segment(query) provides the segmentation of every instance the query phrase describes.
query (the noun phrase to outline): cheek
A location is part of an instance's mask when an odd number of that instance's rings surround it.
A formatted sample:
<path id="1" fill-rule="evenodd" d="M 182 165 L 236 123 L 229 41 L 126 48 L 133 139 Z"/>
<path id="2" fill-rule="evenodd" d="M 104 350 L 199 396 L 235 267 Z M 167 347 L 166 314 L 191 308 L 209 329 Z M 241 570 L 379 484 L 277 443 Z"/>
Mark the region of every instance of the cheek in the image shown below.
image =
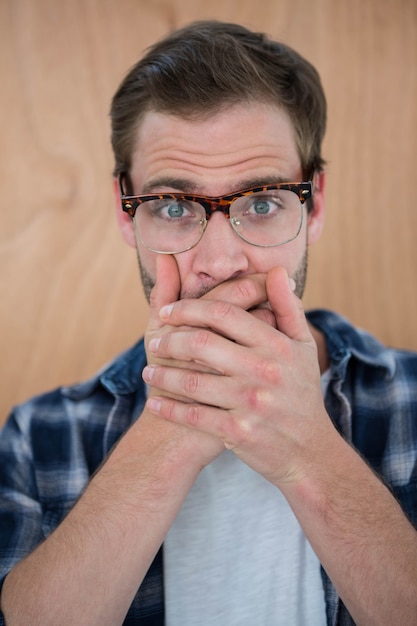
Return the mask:
<path id="1" fill-rule="evenodd" d="M 251 256 L 251 265 L 253 273 L 266 273 L 274 267 L 280 266 L 285 268 L 290 275 L 297 269 L 305 251 L 305 246 L 304 241 L 305 237 L 301 232 L 299 237 L 294 241 L 279 247 L 266 249 L 256 248 Z"/>
<path id="2" fill-rule="evenodd" d="M 137 251 L 139 263 L 142 275 L 142 277 L 145 273 L 154 284 L 156 278 L 157 268 L 156 270 L 157 260 L 157 254 L 149 251 L 145 248 L 139 243 L 137 243 Z"/>
<path id="3" fill-rule="evenodd" d="M 163 255 L 159 255 L 148 250 L 138 241 L 137 250 L 142 280 L 145 288 L 145 292 L 149 295 L 151 289 L 155 283 L 157 275 L 157 261 L 159 256 L 165 256 Z M 182 292 L 187 290 L 187 284 L 192 284 L 193 274 L 192 268 L 193 258 L 192 250 L 178 255 L 173 255 L 177 266 L 180 282 Z"/>

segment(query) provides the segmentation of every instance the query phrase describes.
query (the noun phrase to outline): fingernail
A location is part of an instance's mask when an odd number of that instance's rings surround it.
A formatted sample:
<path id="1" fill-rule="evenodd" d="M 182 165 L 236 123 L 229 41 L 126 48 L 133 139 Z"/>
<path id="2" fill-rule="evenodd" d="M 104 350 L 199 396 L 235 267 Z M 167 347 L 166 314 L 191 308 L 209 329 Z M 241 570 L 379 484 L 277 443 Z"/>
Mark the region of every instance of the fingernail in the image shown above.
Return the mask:
<path id="1" fill-rule="evenodd" d="M 147 401 L 147 406 L 152 412 L 159 413 L 160 411 L 161 405 L 161 401 L 156 398 L 149 398 Z"/>
<path id="2" fill-rule="evenodd" d="M 159 352 L 158 351 L 161 340 L 161 338 L 154 338 L 150 340 L 149 344 L 149 348 L 150 352 L 155 353 Z"/>
<path id="3" fill-rule="evenodd" d="M 294 279 L 290 277 L 289 277 L 288 281 L 290 289 L 294 292 L 296 288 L 296 283 Z"/>
<path id="4" fill-rule="evenodd" d="M 160 310 L 159 313 L 160 318 L 163 319 L 167 318 L 170 316 L 174 305 L 172 304 L 171 304 L 163 306 Z"/>
<path id="5" fill-rule="evenodd" d="M 152 379 L 154 374 L 155 369 L 154 366 L 147 366 L 143 369 L 142 374 L 142 376 L 145 382 L 151 382 Z"/>

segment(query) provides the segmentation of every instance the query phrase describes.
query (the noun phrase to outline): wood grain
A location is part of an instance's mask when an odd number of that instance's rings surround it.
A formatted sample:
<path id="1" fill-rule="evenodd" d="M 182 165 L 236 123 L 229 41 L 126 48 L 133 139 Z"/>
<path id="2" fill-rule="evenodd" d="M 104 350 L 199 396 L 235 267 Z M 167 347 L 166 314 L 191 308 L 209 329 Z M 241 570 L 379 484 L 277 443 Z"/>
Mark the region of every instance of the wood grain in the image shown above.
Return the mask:
<path id="1" fill-rule="evenodd" d="M 122 243 L 113 214 L 108 112 L 111 96 L 127 69 L 155 39 L 190 20 L 209 18 L 237 21 L 280 38 L 307 56 L 320 70 L 329 103 L 329 126 L 324 155 L 328 161 L 327 224 L 322 241 L 311 250 L 309 284 L 305 299 L 306 306 L 333 308 L 390 344 L 417 350 L 415 312 L 417 308 L 416 251 L 417 215 L 414 190 L 417 137 L 417 4 L 415 0 L 291 0 L 213 0 L 209 2 L 112 0 L 1 0 L 0 11 L 1 134 L 0 139 L 0 317 L 1 367 L 0 422 L 13 405 L 33 394 L 84 378 L 142 335 L 148 311 L 140 285 L 135 253 Z"/>

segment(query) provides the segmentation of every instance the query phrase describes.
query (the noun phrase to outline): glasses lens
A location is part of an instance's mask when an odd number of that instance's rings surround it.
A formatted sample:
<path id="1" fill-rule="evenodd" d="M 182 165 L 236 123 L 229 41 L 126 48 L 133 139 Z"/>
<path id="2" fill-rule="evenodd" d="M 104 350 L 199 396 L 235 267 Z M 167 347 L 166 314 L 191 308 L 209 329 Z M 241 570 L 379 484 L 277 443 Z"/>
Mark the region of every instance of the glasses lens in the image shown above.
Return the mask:
<path id="1" fill-rule="evenodd" d="M 258 246 L 274 246 L 289 242 L 299 234 L 301 227 L 303 214 L 302 205 L 296 193 L 288 190 L 273 190 L 265 192 L 257 192 L 237 198 L 230 207 L 230 216 L 233 227 L 245 241 Z"/>
<path id="2" fill-rule="evenodd" d="M 194 246 L 201 238 L 205 225 L 205 210 L 200 204 L 182 199 L 168 197 L 149 200 L 141 203 L 136 212 L 134 218 L 136 233 L 143 245 L 156 252 L 171 253 L 184 251 Z"/>

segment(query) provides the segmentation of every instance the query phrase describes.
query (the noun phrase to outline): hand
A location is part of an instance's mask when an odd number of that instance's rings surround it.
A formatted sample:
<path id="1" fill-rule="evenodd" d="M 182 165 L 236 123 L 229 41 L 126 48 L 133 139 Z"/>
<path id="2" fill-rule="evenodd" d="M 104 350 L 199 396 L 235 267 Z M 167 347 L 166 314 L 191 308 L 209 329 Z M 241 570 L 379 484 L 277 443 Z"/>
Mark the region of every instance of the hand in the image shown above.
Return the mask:
<path id="1" fill-rule="evenodd" d="M 172 367 L 155 364 L 144 372 L 145 377 L 171 397 L 153 397 L 148 404 L 149 409 L 161 417 L 218 438 L 254 469 L 276 484 L 302 478 L 318 454 L 324 453 L 326 436 L 334 430 L 323 405 L 316 344 L 310 332 L 301 303 L 292 292 L 286 272 L 281 268 L 273 268 L 266 277 L 266 293 L 278 328 L 272 327 L 240 307 L 228 302 L 205 299 L 180 301 L 162 308 L 161 320 L 179 328 L 175 332 L 155 333 L 148 349 L 158 358 L 171 359 Z M 198 371 L 195 366 L 196 361 L 218 374 Z M 189 369 L 175 367 L 175 360 L 189 363 Z M 186 403 L 174 398 L 185 397 Z"/>
<path id="2" fill-rule="evenodd" d="M 167 255 L 160 255 L 157 260 L 157 277 L 155 286 L 151 293 L 150 302 L 150 317 L 145 335 L 145 342 L 148 364 L 154 364 L 174 366 L 174 360 L 159 358 L 149 350 L 149 343 L 153 337 L 159 337 L 163 334 L 179 330 L 192 329 L 185 326 L 181 328 L 167 323 L 161 320 L 159 312 L 162 307 L 171 303 L 178 299 L 180 294 L 180 279 L 177 266 L 174 257 Z M 254 317 L 276 327 L 275 316 L 266 304 L 267 295 L 266 294 L 265 275 L 257 274 L 233 279 L 217 286 L 201 298 L 205 300 L 217 300 L 228 302 L 251 312 Z M 200 371 L 218 371 L 206 367 L 196 361 L 193 366 Z M 175 364 L 179 367 L 188 367 L 188 363 L 177 360 Z"/>
<path id="3" fill-rule="evenodd" d="M 145 343 L 149 365 L 167 365 L 178 368 L 189 368 L 189 363 L 185 361 L 159 358 L 149 350 L 149 345 L 154 338 L 159 338 L 169 333 L 190 330 L 191 326 L 174 326 L 161 319 L 159 315 L 160 308 L 178 299 L 180 292 L 180 279 L 175 259 L 167 255 L 160 255 L 157 260 L 157 277 L 155 286 L 151 294 L 150 303 L 150 317 L 145 336 Z M 269 324 L 275 324 L 275 317 L 268 308 L 256 308 L 266 302 L 265 275 L 258 275 L 241 277 L 219 285 L 201 298 L 207 300 L 214 300 L 218 299 L 232 303 L 236 306 L 251 310 L 252 315 Z M 204 460 L 203 464 L 210 461 L 225 448 L 221 440 L 188 429 L 176 427 L 175 431 L 170 434 L 177 444 L 177 437 L 183 439 L 183 435 L 192 440 L 196 439 L 195 444 L 196 449 L 202 446 Z M 181 394 L 156 387 L 148 377 L 144 379 L 150 384 L 149 397 L 168 395 L 173 399 L 179 399 L 185 402 L 191 401 Z M 209 367 L 197 361 L 192 364 L 195 371 L 210 372 L 214 375 L 219 373 L 218 368 Z M 162 425 L 157 424 L 158 431 Z"/>

